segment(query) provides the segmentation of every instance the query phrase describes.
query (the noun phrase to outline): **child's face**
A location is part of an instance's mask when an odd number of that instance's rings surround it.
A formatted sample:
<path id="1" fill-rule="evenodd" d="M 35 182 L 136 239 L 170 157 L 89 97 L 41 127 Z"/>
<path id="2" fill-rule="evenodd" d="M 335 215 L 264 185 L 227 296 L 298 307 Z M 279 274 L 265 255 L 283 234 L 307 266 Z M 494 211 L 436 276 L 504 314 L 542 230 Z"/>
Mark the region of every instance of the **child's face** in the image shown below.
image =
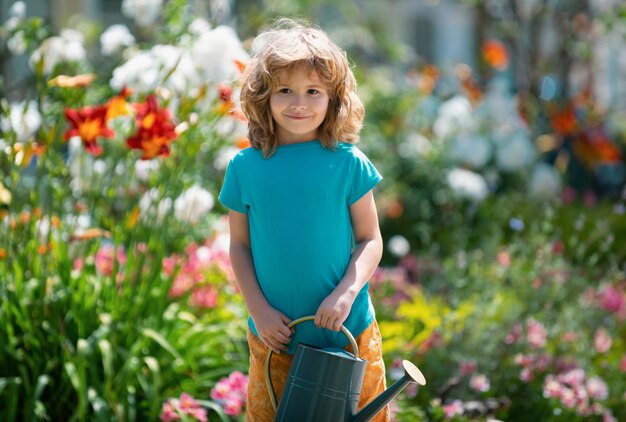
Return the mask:
<path id="1" fill-rule="evenodd" d="M 318 139 L 318 129 L 326 117 L 329 101 L 328 89 L 315 72 L 305 68 L 297 68 L 290 73 L 280 72 L 278 82 L 270 97 L 270 105 L 272 116 L 277 126 L 276 132 L 279 144 L 298 143 Z"/>

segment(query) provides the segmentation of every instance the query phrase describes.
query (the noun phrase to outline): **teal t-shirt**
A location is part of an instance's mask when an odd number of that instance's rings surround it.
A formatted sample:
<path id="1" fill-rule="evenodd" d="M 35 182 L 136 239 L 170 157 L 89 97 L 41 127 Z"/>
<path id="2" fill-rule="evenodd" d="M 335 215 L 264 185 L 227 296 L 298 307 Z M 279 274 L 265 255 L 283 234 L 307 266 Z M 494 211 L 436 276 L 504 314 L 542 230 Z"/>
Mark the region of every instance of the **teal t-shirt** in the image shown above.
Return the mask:
<path id="1" fill-rule="evenodd" d="M 318 140 L 279 146 L 272 156 L 265 160 L 260 149 L 249 148 L 241 151 L 229 162 L 219 200 L 228 208 L 248 215 L 252 256 L 259 284 L 269 303 L 293 320 L 306 315 L 314 315 L 322 301 L 330 294 L 341 280 L 349 262 L 354 245 L 354 239 L 350 217 L 349 207 L 374 187 L 383 178 L 367 157 L 354 145 L 340 142 L 334 150 L 323 147 Z M 290 353 L 294 353 L 296 344 L 300 342 L 318 347 L 343 347 L 349 343 L 342 333 L 317 328 L 312 321 L 297 325 L 290 347 Z M 371 324 L 375 316 L 366 284 L 358 295 L 344 324 L 355 337 Z M 259 336 L 250 317 L 249 325 L 253 333 Z"/>

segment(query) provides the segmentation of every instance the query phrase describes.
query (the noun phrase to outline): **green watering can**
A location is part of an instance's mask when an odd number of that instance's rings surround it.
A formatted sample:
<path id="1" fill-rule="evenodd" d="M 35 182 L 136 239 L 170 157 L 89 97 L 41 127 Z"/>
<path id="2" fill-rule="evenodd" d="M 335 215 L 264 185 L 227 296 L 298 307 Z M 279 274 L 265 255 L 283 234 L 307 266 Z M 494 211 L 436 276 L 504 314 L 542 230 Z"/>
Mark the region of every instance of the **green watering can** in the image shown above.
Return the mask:
<path id="1" fill-rule="evenodd" d="M 358 403 L 367 361 L 359 358 L 358 346 L 353 336 L 346 327 L 342 325 L 341 330 L 348 339 L 354 353 L 354 356 L 342 349 L 320 349 L 302 344 L 298 344 L 290 369 L 282 396 L 278 407 L 270 373 L 270 365 L 272 350 L 268 352 L 265 363 L 266 382 L 272 405 L 277 412 L 275 421 L 286 422 L 360 422 L 370 420 L 407 385 L 412 382 L 423 386 L 426 382 L 424 376 L 417 367 L 407 360 L 403 360 L 404 376 L 357 413 L 356 411 Z M 313 320 L 315 316 L 306 316 L 293 321 L 287 326 L 290 328 L 302 322 Z"/>

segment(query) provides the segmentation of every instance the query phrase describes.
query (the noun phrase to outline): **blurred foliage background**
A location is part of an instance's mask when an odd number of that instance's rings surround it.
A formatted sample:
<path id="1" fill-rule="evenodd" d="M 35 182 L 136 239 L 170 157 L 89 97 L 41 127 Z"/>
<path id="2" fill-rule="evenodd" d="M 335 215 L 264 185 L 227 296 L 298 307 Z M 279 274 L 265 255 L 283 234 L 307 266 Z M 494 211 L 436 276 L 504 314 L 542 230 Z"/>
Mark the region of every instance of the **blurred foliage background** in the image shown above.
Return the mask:
<path id="1" fill-rule="evenodd" d="M 215 203 L 228 159 L 246 144 L 245 123 L 237 113 L 237 79 L 252 38 L 279 16 L 300 17 L 320 26 L 349 53 L 367 111 L 360 145 L 385 176 L 376 193 L 385 246 L 384 258 L 370 285 L 383 335 L 389 382 L 398 377 L 398 359 L 411 359 L 422 369 L 429 383 L 423 389 L 408 388 L 392 405 L 395 420 L 622 420 L 626 418 L 626 219 L 626 83 L 626 5 L 614 0 L 350 0 L 338 2 L 327 0 L 158 0 L 17 2 L 0 2 L 0 332 L 0 419 L 9 420 L 176 420 L 243 420 L 247 363 L 244 308 L 228 263 L 225 210 Z"/>

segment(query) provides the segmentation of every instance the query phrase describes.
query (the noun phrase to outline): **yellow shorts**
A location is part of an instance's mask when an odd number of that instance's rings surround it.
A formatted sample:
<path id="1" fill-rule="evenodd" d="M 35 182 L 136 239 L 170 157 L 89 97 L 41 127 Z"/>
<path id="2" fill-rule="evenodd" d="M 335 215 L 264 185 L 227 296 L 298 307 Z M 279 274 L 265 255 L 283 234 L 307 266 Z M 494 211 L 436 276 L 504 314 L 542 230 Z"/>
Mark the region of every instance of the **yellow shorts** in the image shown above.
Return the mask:
<path id="1" fill-rule="evenodd" d="M 268 349 L 262 341 L 248 330 L 248 340 L 250 352 L 250 364 L 247 397 L 247 422 L 273 422 L 276 413 L 271 404 L 265 381 L 265 360 Z M 359 410 L 386 389 L 385 374 L 385 368 L 382 356 L 381 345 L 382 347 L 381 336 L 377 322 L 375 321 L 355 339 L 359 349 L 359 357 L 367 361 L 366 369 L 358 405 Z M 270 371 L 278 402 L 283 391 L 293 356 L 285 353 L 272 355 Z M 390 420 L 388 405 L 370 420 L 377 422 L 386 422 Z"/>

